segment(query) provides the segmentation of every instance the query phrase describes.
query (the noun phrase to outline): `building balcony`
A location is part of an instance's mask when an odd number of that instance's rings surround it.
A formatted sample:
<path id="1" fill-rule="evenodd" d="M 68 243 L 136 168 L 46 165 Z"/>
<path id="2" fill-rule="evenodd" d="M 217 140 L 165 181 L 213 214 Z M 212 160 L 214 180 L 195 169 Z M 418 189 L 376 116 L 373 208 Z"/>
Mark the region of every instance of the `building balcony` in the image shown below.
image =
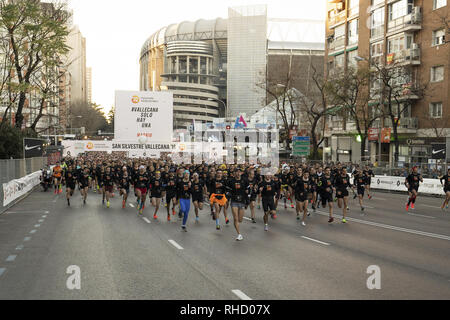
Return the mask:
<path id="1" fill-rule="evenodd" d="M 414 7 L 412 13 L 396 19 L 388 22 L 387 29 L 387 36 L 389 36 L 401 32 L 413 31 L 417 31 L 422 29 L 422 14 L 421 7 Z"/>
<path id="2" fill-rule="evenodd" d="M 332 29 L 339 25 L 340 24 L 344 23 L 346 20 L 346 11 L 344 10 L 340 11 L 340 12 L 329 18 L 329 28 Z"/>
<path id="3" fill-rule="evenodd" d="M 417 133 L 419 126 L 418 122 L 418 118 L 412 117 L 406 117 L 400 119 L 397 129 L 399 134 L 412 134 Z M 384 121 L 384 125 L 383 127 L 387 128 L 391 128 L 393 127 L 391 118 L 385 118 Z M 374 128 L 380 128 L 380 124 L 381 120 L 375 120 L 372 126 Z"/>
<path id="4" fill-rule="evenodd" d="M 356 124 L 350 120 L 348 120 L 345 124 L 345 130 L 344 127 L 344 120 L 332 120 L 327 123 L 331 132 L 331 134 L 346 134 L 353 133 L 357 132 Z"/>
<path id="5" fill-rule="evenodd" d="M 341 38 L 336 39 L 330 42 L 329 45 L 329 53 L 333 51 L 337 51 L 339 49 L 343 49 L 345 45 L 345 37 L 341 37 Z"/>
<path id="6" fill-rule="evenodd" d="M 399 52 L 393 53 L 387 55 L 387 67 L 391 66 L 400 67 L 398 66 L 415 65 L 420 65 L 421 63 L 421 51 L 419 47 L 417 45 L 413 44 L 414 49 L 409 49 L 403 50 Z"/>

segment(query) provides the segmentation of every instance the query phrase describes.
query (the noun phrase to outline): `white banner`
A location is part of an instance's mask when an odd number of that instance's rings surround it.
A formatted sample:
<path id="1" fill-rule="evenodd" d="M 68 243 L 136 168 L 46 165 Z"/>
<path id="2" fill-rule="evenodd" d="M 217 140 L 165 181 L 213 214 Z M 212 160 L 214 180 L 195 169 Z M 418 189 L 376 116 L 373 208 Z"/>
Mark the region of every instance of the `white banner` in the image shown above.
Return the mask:
<path id="1" fill-rule="evenodd" d="M 383 176 L 377 176 L 373 179 L 372 177 L 371 188 L 375 189 L 379 189 L 393 191 L 399 191 L 406 192 L 408 191 L 405 185 L 405 177 Z M 438 179 L 424 179 L 424 183 L 420 183 L 419 189 L 419 193 L 431 194 L 440 195 L 445 195 L 443 187 Z"/>
<path id="2" fill-rule="evenodd" d="M 120 140 L 128 140 L 137 142 L 140 137 L 146 137 L 144 143 L 159 141 L 171 142 L 173 133 L 173 93 L 169 92 L 157 92 L 145 91 L 141 92 L 135 91 L 116 91 L 115 108 L 115 139 Z"/>
<path id="3" fill-rule="evenodd" d="M 30 191 L 36 186 L 40 184 L 41 171 L 38 171 L 27 176 L 19 179 L 13 180 L 7 183 L 3 183 L 3 206 L 5 207 L 20 197 L 26 194 Z"/>

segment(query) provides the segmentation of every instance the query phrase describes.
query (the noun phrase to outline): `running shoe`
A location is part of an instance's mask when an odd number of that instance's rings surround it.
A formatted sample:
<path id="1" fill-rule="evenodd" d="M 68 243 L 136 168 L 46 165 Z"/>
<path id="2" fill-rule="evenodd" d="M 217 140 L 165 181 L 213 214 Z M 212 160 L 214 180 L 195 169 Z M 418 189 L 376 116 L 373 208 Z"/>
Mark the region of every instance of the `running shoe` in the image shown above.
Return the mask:
<path id="1" fill-rule="evenodd" d="M 350 211 L 349 207 L 347 207 L 347 211 Z"/>
<path id="2" fill-rule="evenodd" d="M 172 215 L 175 215 L 176 214 L 175 209 L 172 209 Z"/>
<path id="3" fill-rule="evenodd" d="M 155 213 L 153 217 L 155 221 L 156 219 L 157 221 L 158 217 Z"/>
<path id="4" fill-rule="evenodd" d="M 115 194 L 113 192 L 112 195 L 113 199 L 115 196 Z"/>
<path id="5" fill-rule="evenodd" d="M 111 202 L 107 201 L 107 208 L 110 208 L 110 203 Z"/>
<path id="6" fill-rule="evenodd" d="M 227 217 L 226 222 L 227 226 L 230 222 L 230 221 Z"/>
<path id="7" fill-rule="evenodd" d="M 54 192 L 54 194 L 57 194 L 57 189 L 55 189 Z"/>
<path id="8" fill-rule="evenodd" d="M 187 232 L 187 230 L 186 226 L 183 226 L 181 227 L 183 232 Z"/>
<path id="9" fill-rule="evenodd" d="M 446 209 L 450 208 L 448 207 L 450 206 L 446 205 Z"/>
<path id="10" fill-rule="evenodd" d="M 364 212 L 365 208 L 363 207 L 361 207 L 361 211 Z"/>
<path id="11" fill-rule="evenodd" d="M 291 208 L 294 209 L 294 204 L 291 204 Z"/>
<path id="12" fill-rule="evenodd" d="M 285 211 L 287 209 L 287 205 L 285 203 L 284 207 Z"/>
<path id="13" fill-rule="evenodd" d="M 332 218 L 329 218 L 328 223 L 333 223 L 334 222 L 334 218 L 330 217 Z"/>
<path id="14" fill-rule="evenodd" d="M 269 231 L 269 226 L 267 225 L 265 225 L 264 231 L 267 231 L 265 232 Z"/>
<path id="15" fill-rule="evenodd" d="M 184 217 L 183 216 L 181 212 L 180 213 L 179 211 L 178 216 L 180 219 Z"/>
<path id="16" fill-rule="evenodd" d="M 252 223 L 255 224 L 257 223 L 255 219 L 256 218 L 252 218 Z"/>
<path id="17" fill-rule="evenodd" d="M 347 222 L 347 221 L 344 217 L 342 220 L 342 223 L 346 224 Z"/>
<path id="18" fill-rule="evenodd" d="M 102 204 L 104 205 L 105 204 L 105 200 L 103 198 L 102 200 Z"/>
<path id="19" fill-rule="evenodd" d="M 83 203 L 85 206 L 86 204 L 86 200 L 84 198 Z"/>
<path id="20" fill-rule="evenodd" d="M 70 201 L 71 200 L 67 199 L 68 206 L 70 206 Z"/>
<path id="21" fill-rule="evenodd" d="M 143 215 L 143 209 L 140 209 L 138 213 L 141 215 Z"/>
<path id="22" fill-rule="evenodd" d="M 300 216 L 298 214 L 297 216 L 297 220 L 300 220 Z"/>
<path id="23" fill-rule="evenodd" d="M 167 203 L 164 203 L 164 206 L 167 207 Z"/>
<path id="24" fill-rule="evenodd" d="M 415 209 L 415 204 L 413 203 L 411 203 L 411 209 L 415 210 L 413 209 Z"/>
<path id="25" fill-rule="evenodd" d="M 358 198 L 357 197 L 356 193 L 353 198 L 354 199 Z"/>
<path id="26" fill-rule="evenodd" d="M 368 197 L 370 199 L 368 200 L 372 200 L 373 197 L 369 195 Z"/>
<path id="27" fill-rule="evenodd" d="M 216 225 L 216 230 L 220 230 L 221 229 L 220 225 Z"/>
<path id="28" fill-rule="evenodd" d="M 306 223 L 302 221 L 302 223 L 301 223 L 304 228 L 306 225 Z"/>
<path id="29" fill-rule="evenodd" d="M 236 241 L 243 241 L 243 237 L 240 233 L 236 239 Z"/>
<path id="30" fill-rule="evenodd" d="M 195 219 L 196 223 L 199 223 L 199 217 L 196 217 Z"/>
<path id="31" fill-rule="evenodd" d="M 308 210 L 307 216 L 310 217 L 311 215 L 311 214 Z"/>
<path id="32" fill-rule="evenodd" d="M 167 221 L 170 222 L 171 220 L 171 218 L 170 213 L 167 217 Z"/>
<path id="33" fill-rule="evenodd" d="M 406 211 L 409 211 L 409 206 L 410 205 L 406 204 Z"/>
<path id="34" fill-rule="evenodd" d="M 123 200 L 122 205 L 123 210 L 125 207 L 125 200 Z"/>
<path id="35" fill-rule="evenodd" d="M 257 209 L 258 208 L 259 211 L 261 209 L 261 205 L 258 205 Z"/>

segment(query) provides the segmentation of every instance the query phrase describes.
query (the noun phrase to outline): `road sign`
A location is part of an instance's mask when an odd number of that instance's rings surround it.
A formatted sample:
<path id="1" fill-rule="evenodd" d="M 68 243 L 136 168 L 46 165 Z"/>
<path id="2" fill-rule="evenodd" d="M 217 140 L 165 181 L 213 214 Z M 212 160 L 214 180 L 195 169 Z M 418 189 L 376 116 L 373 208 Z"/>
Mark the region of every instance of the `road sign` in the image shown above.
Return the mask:
<path id="1" fill-rule="evenodd" d="M 310 155 L 310 147 L 311 141 L 310 137 L 293 136 L 293 156 L 305 157 Z"/>

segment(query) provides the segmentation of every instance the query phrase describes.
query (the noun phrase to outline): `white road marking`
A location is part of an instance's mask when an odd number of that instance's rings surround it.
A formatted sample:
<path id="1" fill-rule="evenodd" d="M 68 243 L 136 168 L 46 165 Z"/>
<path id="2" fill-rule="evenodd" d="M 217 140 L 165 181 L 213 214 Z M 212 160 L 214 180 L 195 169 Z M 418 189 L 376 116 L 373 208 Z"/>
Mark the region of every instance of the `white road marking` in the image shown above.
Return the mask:
<path id="1" fill-rule="evenodd" d="M 38 224 L 37 224 L 33 227 L 38 228 L 42 225 Z"/>
<path id="2" fill-rule="evenodd" d="M 24 249 L 24 245 L 20 245 L 16 247 L 16 250 L 19 251 Z"/>
<path id="3" fill-rule="evenodd" d="M 232 292 L 242 300 L 253 300 L 245 294 L 240 290 L 232 290 Z"/>
<path id="4" fill-rule="evenodd" d="M 134 205 L 130 203 L 130 205 L 129 203 L 130 207 L 134 208 L 135 206 Z"/>
<path id="5" fill-rule="evenodd" d="M 30 231 L 30 234 L 33 234 L 37 232 L 37 230 L 34 230 Z"/>
<path id="6" fill-rule="evenodd" d="M 24 241 L 30 241 L 31 239 L 31 237 L 26 237 L 25 236 Z"/>
<path id="7" fill-rule="evenodd" d="M 183 250 L 183 247 L 182 247 L 177 243 L 173 240 L 169 240 L 169 244 L 170 243 L 176 248 L 180 250 Z"/>
<path id="8" fill-rule="evenodd" d="M 412 216 L 425 217 L 423 218 L 435 219 L 435 217 L 422 215 L 410 213 L 408 212 L 407 214 Z"/>
<path id="9" fill-rule="evenodd" d="M 47 218 L 47 215 L 43 215 L 42 218 Z"/>
<path id="10" fill-rule="evenodd" d="M 151 222 L 148 218 L 144 217 L 143 219 L 146 223 L 151 224 Z"/>
<path id="11" fill-rule="evenodd" d="M 6 270 L 6 268 L 0 268 L 0 277 Z"/>
<path id="12" fill-rule="evenodd" d="M 429 237 L 434 238 L 450 241 L 450 236 L 431 233 L 415 230 L 398 227 L 394 226 L 377 223 L 369 221 L 361 220 L 347 217 L 347 220 L 362 224 L 364 224 L 381 228 L 408 233 L 425 236 Z M 320 212 L 318 211 L 319 214 L 325 216 L 329 216 L 329 214 L 328 213 Z M 340 219 L 343 217 L 339 215 L 335 215 L 336 218 Z"/>
<path id="13" fill-rule="evenodd" d="M 49 214 L 50 212 L 49 211 L 45 211 L 45 214 Z"/>
<path id="14" fill-rule="evenodd" d="M 40 223 L 45 222 L 43 221 L 45 220 L 41 219 L 37 221 Z"/>
<path id="15" fill-rule="evenodd" d="M 11 262 L 15 261 L 15 260 L 17 257 L 17 255 L 10 255 L 6 260 L 6 262 Z"/>
<path id="16" fill-rule="evenodd" d="M 244 218 L 245 220 L 252 221 L 252 219 L 245 217 Z"/>
<path id="17" fill-rule="evenodd" d="M 437 209 L 441 209 L 441 207 L 433 206 L 422 204 L 419 206 L 423 206 Z"/>
<path id="18" fill-rule="evenodd" d="M 307 240 L 315 242 L 321 244 L 328 246 L 330 246 L 330 244 L 328 243 L 313 239 L 308 237 L 302 236 L 302 238 Z"/>
<path id="19" fill-rule="evenodd" d="M 376 208 L 369 206 L 365 206 L 365 205 L 362 207 L 370 209 L 374 209 Z"/>

